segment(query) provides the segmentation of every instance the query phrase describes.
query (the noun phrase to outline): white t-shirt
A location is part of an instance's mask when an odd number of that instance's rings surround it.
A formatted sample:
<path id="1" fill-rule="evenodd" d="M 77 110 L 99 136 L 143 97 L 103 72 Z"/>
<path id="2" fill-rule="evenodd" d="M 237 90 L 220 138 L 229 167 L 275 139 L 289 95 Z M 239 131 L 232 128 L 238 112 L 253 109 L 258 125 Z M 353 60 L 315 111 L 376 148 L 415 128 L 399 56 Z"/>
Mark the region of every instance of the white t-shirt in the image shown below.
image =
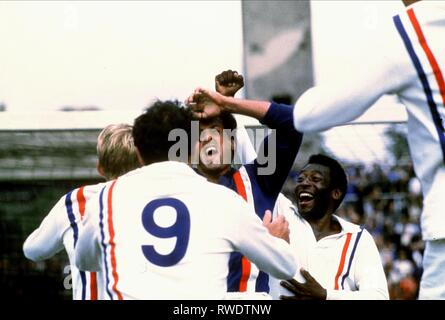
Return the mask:
<path id="1" fill-rule="evenodd" d="M 289 245 L 283 240 L 271 236 L 260 220 L 252 211 L 242 198 L 228 188 L 208 182 L 185 164 L 177 162 L 159 162 L 130 172 L 114 181 L 109 182 L 98 194 L 97 207 L 85 220 L 76 251 L 76 263 L 81 270 L 104 270 L 107 298 L 114 299 L 223 299 L 226 293 L 229 256 L 232 251 L 239 251 L 264 271 L 282 279 L 289 279 L 295 275 L 296 267 Z"/>
<path id="2" fill-rule="evenodd" d="M 370 233 L 359 226 L 334 215 L 343 230 L 339 233 L 322 238 L 318 242 L 309 223 L 297 213 L 296 209 L 289 200 L 281 195 L 277 203 L 277 211 L 284 216 L 289 223 L 290 235 L 290 243 L 298 266 L 308 271 L 327 292 L 327 300 L 366 300 L 389 299 L 387 282 L 378 250 Z M 271 289 L 270 293 L 274 299 L 278 299 L 280 295 L 294 295 L 279 284 L 279 280 L 271 278 L 270 283 Z M 305 282 L 304 278 L 299 274 L 295 279 L 300 282 Z"/>
<path id="3" fill-rule="evenodd" d="M 421 182 L 424 199 L 423 213 L 421 219 L 423 240 L 445 239 L 445 214 L 443 214 L 445 187 L 445 133 L 444 129 L 445 109 L 445 5 L 444 1 L 422 1 L 413 4 L 390 21 L 386 21 L 380 36 L 370 40 L 375 51 L 370 55 L 357 57 L 359 64 L 345 72 L 346 80 L 309 89 L 298 100 L 294 109 L 294 122 L 296 129 L 304 132 L 324 130 L 353 120 L 360 116 L 384 94 L 396 94 L 406 107 L 408 115 L 408 141 L 416 174 Z"/>
<path id="4" fill-rule="evenodd" d="M 94 273 L 79 271 L 75 265 L 74 258 L 74 250 L 78 240 L 80 222 L 83 217 L 92 197 L 103 188 L 104 182 L 99 184 L 80 187 L 71 191 L 59 199 L 59 200 L 44 219 L 41 224 L 26 240 L 23 246 L 23 250 L 26 257 L 34 261 L 39 261 L 51 258 L 65 247 L 70 262 L 71 282 L 74 300 L 99 299 L 102 297 L 102 292 L 97 288 L 103 286 L 100 285 L 101 277 Z"/>

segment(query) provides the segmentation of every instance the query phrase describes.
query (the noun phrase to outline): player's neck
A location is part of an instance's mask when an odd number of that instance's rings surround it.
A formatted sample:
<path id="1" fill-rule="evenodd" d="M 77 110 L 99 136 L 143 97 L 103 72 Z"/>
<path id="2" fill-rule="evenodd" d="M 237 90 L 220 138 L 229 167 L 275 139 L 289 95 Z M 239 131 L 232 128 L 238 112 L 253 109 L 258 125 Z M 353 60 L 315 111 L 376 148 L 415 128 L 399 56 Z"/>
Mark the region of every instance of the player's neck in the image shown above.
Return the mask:
<path id="1" fill-rule="evenodd" d="M 230 171 L 231 167 L 230 165 L 228 166 L 223 167 L 219 170 L 206 170 L 202 168 L 199 167 L 197 168 L 199 173 L 205 177 L 209 182 L 218 183 L 219 179 L 228 172 Z"/>
<path id="2" fill-rule="evenodd" d="M 339 233 L 341 231 L 341 227 L 339 223 L 332 215 L 333 214 L 325 214 L 324 216 L 318 219 L 307 219 L 313 230 L 316 241 L 318 241 L 323 238 L 333 234 Z"/>

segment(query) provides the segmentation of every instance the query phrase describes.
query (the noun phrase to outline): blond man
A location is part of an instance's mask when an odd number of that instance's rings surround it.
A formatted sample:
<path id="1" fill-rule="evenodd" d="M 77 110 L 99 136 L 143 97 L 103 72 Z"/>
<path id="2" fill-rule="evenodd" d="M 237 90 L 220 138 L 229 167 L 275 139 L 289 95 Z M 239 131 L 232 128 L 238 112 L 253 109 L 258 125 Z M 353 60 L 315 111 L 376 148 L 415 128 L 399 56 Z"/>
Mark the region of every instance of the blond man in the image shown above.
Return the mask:
<path id="1" fill-rule="evenodd" d="M 34 261 L 42 261 L 50 258 L 65 248 L 69 258 L 73 293 L 73 300 L 95 300 L 101 298 L 103 293 L 99 291 L 101 279 L 95 272 L 84 272 L 77 269 L 74 260 L 74 252 L 79 234 L 79 224 L 85 213 L 90 198 L 100 190 L 104 183 L 93 185 L 87 185 L 75 189 L 62 196 L 44 219 L 40 225 L 26 240 L 23 246 L 24 253 L 27 258 Z M 98 137 L 97 146 L 98 157 L 97 166 L 98 173 L 107 180 L 112 180 L 140 166 L 137 157 L 132 135 L 132 126 L 125 124 L 112 124 L 104 128 Z"/>

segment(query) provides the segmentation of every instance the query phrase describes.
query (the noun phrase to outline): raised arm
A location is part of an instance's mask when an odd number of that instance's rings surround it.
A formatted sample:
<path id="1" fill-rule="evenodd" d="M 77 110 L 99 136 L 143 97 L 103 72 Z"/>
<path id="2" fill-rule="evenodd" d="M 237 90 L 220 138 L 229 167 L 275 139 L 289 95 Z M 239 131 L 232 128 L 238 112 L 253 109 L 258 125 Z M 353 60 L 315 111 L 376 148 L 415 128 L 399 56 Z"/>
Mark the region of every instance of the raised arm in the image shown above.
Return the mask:
<path id="1" fill-rule="evenodd" d="M 244 86 L 244 80 L 243 76 L 236 71 L 228 70 L 215 76 L 215 91 L 225 96 L 234 97 L 237 92 Z M 236 151 L 239 157 L 242 164 L 245 164 L 253 162 L 257 156 L 256 152 L 250 141 L 248 134 L 244 126 L 238 126 L 236 134 Z"/>
<path id="2" fill-rule="evenodd" d="M 277 197 L 292 167 L 302 142 L 303 135 L 294 129 L 292 116 L 293 108 L 287 105 L 272 103 L 261 123 L 274 130 L 265 138 L 258 152 L 259 156 L 252 165 L 247 165 L 246 168 L 251 178 L 256 180 L 263 191 Z"/>
<path id="3" fill-rule="evenodd" d="M 347 123 L 359 117 L 379 99 L 383 95 L 389 90 L 382 86 L 376 86 L 368 82 L 363 83 L 363 81 L 352 82 L 341 86 L 324 86 L 314 87 L 305 92 L 298 100 L 295 106 L 294 113 L 294 125 L 296 129 L 302 132 L 309 132 L 326 130 L 332 127 Z"/>
<path id="4" fill-rule="evenodd" d="M 329 129 L 334 126 L 345 124 L 359 117 L 375 103 L 383 95 L 397 93 L 412 82 L 417 80 L 417 74 L 401 39 L 393 23 L 385 22 L 380 35 L 371 37 L 368 42 L 369 48 L 378 48 L 371 53 L 367 52 L 357 57 L 356 61 L 351 61 L 349 65 L 336 80 L 330 83 L 314 87 L 306 91 L 296 102 L 294 110 L 294 124 L 296 129 L 302 132 L 320 131 Z"/>
<path id="5" fill-rule="evenodd" d="M 189 96 L 186 102 L 191 108 L 197 119 L 203 119 L 217 116 L 222 112 L 228 112 L 240 114 L 252 117 L 262 121 L 272 103 L 265 101 L 261 101 L 241 99 L 221 95 L 220 93 L 202 88 L 197 88 L 192 95 Z"/>
<path id="6" fill-rule="evenodd" d="M 243 76 L 236 71 L 228 70 L 215 76 L 215 91 L 225 96 L 234 97 L 237 92 L 244 86 L 244 81 Z"/>

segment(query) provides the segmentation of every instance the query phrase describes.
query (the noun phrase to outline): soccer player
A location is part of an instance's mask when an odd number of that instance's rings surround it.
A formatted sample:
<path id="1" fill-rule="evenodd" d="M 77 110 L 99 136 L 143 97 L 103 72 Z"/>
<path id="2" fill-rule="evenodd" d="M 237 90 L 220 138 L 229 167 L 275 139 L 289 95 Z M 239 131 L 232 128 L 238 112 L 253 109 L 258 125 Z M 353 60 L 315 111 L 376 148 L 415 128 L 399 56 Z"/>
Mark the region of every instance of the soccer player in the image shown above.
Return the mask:
<path id="1" fill-rule="evenodd" d="M 294 120 L 295 128 L 304 132 L 323 130 L 351 121 L 361 115 L 379 98 L 385 94 L 395 94 L 406 107 L 408 115 L 408 141 L 416 175 L 420 179 L 424 198 L 421 219 L 422 236 L 426 243 L 423 261 L 423 273 L 420 285 L 419 299 L 445 299 L 445 218 L 444 212 L 445 176 L 445 134 L 443 118 L 445 117 L 445 82 L 444 78 L 445 62 L 445 4 L 441 1 L 404 1 L 407 9 L 395 16 L 379 39 L 380 43 L 374 43 L 375 53 L 361 62 L 362 67 L 355 68 L 345 82 L 311 88 L 300 97 L 294 109 Z"/>
<path id="2" fill-rule="evenodd" d="M 312 155 L 307 163 L 299 173 L 294 191 L 298 212 L 291 202 L 280 201 L 278 210 L 284 214 L 289 222 L 290 234 L 290 242 L 298 265 L 304 268 L 299 279 L 281 282 L 284 288 L 280 288 L 277 280 L 272 286 L 271 295 L 277 299 L 281 293 L 283 299 L 293 299 L 366 300 L 389 299 L 387 282 L 376 244 L 368 231 L 335 215 L 335 211 L 340 205 L 345 195 L 347 188 L 347 179 L 345 171 L 337 161 L 324 155 Z"/>
<path id="3" fill-rule="evenodd" d="M 291 169 L 302 141 L 302 134 L 293 128 L 292 114 L 293 108 L 290 106 L 262 101 L 245 100 L 224 96 L 216 92 L 198 88 L 187 100 L 199 122 L 201 134 L 200 140 L 195 147 L 199 156 L 197 171 L 210 181 L 217 183 L 237 192 L 255 209 L 256 214 L 266 222 L 270 222 L 270 213 L 265 216 L 265 212 L 272 211 L 279 193 Z M 236 147 L 234 139 L 230 139 L 230 135 L 224 134 L 222 130 L 236 130 L 237 124 L 232 112 L 253 117 L 274 130 L 263 142 L 259 155 L 269 154 L 273 160 L 268 163 L 276 168 L 267 174 L 260 171 L 266 166 L 258 157 L 253 162 L 242 166 L 238 169 L 233 168 L 231 161 Z M 230 261 L 230 271 L 227 279 L 229 292 L 269 292 L 269 276 L 258 268 L 239 253 L 232 253 Z M 242 76 L 233 72 L 231 76 L 222 74 L 216 77 L 217 85 L 227 86 L 231 81 L 236 84 L 228 87 L 235 88 L 237 83 L 242 81 Z M 287 224 L 282 217 L 272 222 L 272 226 L 282 230 L 287 229 Z M 271 147 L 268 143 L 276 139 L 276 145 Z"/>
<path id="4" fill-rule="evenodd" d="M 90 200 L 93 195 L 100 191 L 104 183 L 93 185 L 82 186 L 69 192 L 60 199 L 45 218 L 40 225 L 26 240 L 23 246 L 23 250 L 26 257 L 34 261 L 39 261 L 49 259 L 65 248 L 69 258 L 73 293 L 73 299 L 78 300 L 90 299 L 95 300 L 101 297 L 100 287 L 101 277 L 95 273 L 83 272 L 77 269 L 74 262 L 74 250 L 77 244 L 79 232 L 79 224 L 85 213 Z M 132 135 L 132 127 L 127 124 L 113 124 L 104 128 L 98 137 L 97 148 L 98 157 L 97 170 L 106 180 L 111 180 L 139 166 Z"/>
<path id="5" fill-rule="evenodd" d="M 227 291 L 226 280 L 230 255 L 234 251 L 241 252 L 263 270 L 281 279 L 288 279 L 294 276 L 296 267 L 289 245 L 283 240 L 270 235 L 259 219 L 241 197 L 229 189 L 207 181 L 185 163 L 168 161 L 169 151 L 176 143 L 169 140 L 169 133 L 176 129 L 184 129 L 190 136 L 191 120 L 190 112 L 173 101 L 157 101 L 136 119 L 133 128 L 133 135 L 139 158 L 144 166 L 106 184 L 101 190 L 96 203 L 99 215 L 89 215 L 79 238 L 76 250 L 76 264 L 82 270 L 105 270 L 106 290 L 109 299 L 222 299 Z"/>

